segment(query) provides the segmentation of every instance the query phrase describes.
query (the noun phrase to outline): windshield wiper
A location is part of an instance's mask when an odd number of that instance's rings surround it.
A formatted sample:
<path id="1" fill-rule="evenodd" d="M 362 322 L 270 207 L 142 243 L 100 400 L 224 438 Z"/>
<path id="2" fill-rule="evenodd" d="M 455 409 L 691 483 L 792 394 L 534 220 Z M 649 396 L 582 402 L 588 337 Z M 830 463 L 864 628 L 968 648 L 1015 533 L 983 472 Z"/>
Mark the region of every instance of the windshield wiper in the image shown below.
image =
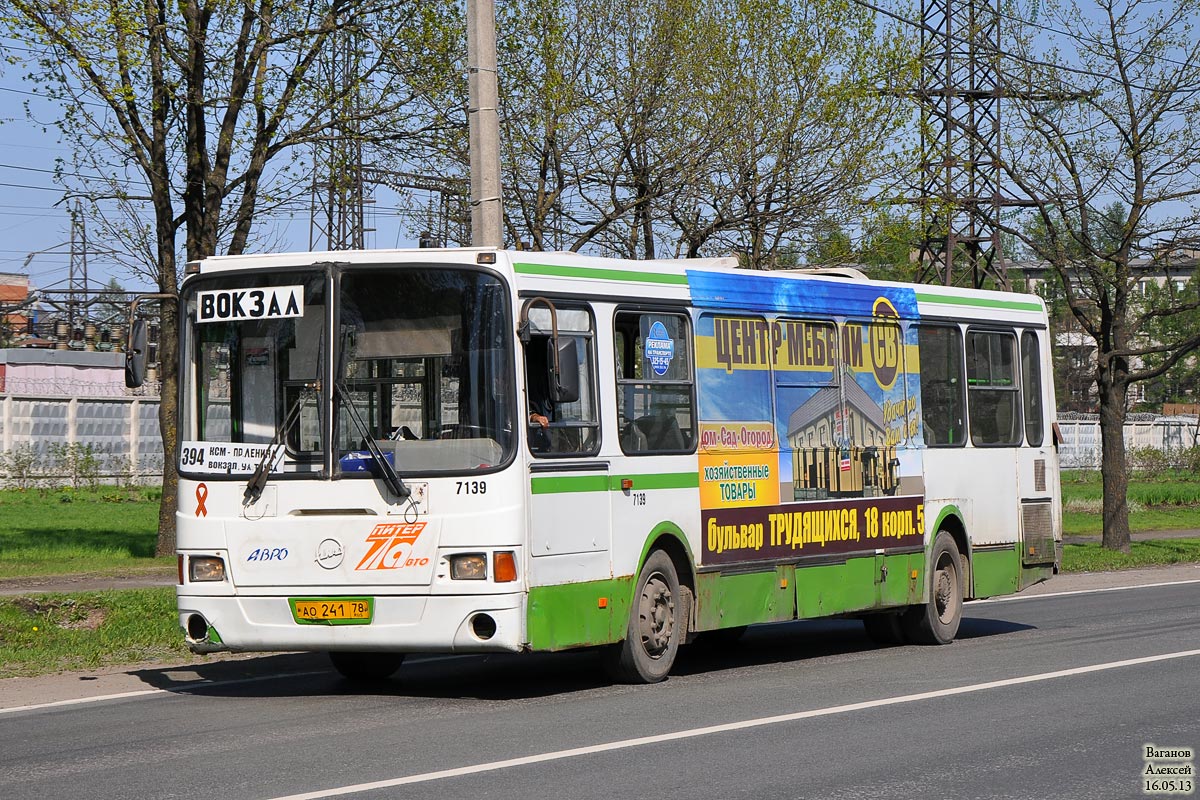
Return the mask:
<path id="1" fill-rule="evenodd" d="M 402 499 L 407 498 L 411 495 L 411 491 L 404 483 L 391 464 L 387 460 L 376 443 L 370 431 L 360 416 L 356 407 L 347 390 L 339 382 L 334 384 L 336 392 L 342 403 L 342 407 L 348 410 L 351 419 L 361 436 L 364 444 L 380 470 L 382 478 L 394 495 Z"/>
<path id="2" fill-rule="evenodd" d="M 282 438 L 298 418 L 308 392 L 319 388 L 319 382 L 303 384 L 300 393 L 288 412 L 282 425 L 276 431 L 266 450 L 248 481 L 243 497 L 243 505 L 252 505 L 258 501 L 268 481 L 276 449 L 282 442 Z"/>

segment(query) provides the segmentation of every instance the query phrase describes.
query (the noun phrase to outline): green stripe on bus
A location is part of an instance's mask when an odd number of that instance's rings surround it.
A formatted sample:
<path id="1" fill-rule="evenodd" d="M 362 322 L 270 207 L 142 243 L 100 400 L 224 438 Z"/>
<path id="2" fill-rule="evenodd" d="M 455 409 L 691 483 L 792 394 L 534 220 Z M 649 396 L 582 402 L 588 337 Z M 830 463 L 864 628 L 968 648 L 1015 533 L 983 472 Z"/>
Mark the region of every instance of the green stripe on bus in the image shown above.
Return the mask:
<path id="1" fill-rule="evenodd" d="M 699 488 L 699 475 L 695 472 L 612 475 L 594 475 L 551 477 L 535 477 L 531 479 L 531 490 L 534 495 L 545 494 L 574 493 L 609 491 L 622 491 L 621 482 L 625 479 L 633 481 L 633 491 L 665 489 L 684 489 Z"/>
<path id="2" fill-rule="evenodd" d="M 586 267 L 572 267 L 543 264 L 515 263 L 513 268 L 518 274 L 576 278 L 600 279 L 630 282 L 639 282 L 687 286 L 687 277 L 683 275 L 661 274 L 656 273 Z"/>
<path id="3" fill-rule="evenodd" d="M 607 492 L 609 488 L 608 475 L 586 475 L 584 476 L 545 477 L 535 477 L 531 479 L 531 490 L 533 494 L 548 494 L 594 492 Z"/>
<path id="4" fill-rule="evenodd" d="M 994 308 L 999 309 L 1041 312 L 1043 308 L 1040 304 L 1022 301 L 995 300 L 986 298 L 958 297 L 948 297 L 920 292 L 916 292 L 916 297 L 919 302 L 950 305 Z"/>

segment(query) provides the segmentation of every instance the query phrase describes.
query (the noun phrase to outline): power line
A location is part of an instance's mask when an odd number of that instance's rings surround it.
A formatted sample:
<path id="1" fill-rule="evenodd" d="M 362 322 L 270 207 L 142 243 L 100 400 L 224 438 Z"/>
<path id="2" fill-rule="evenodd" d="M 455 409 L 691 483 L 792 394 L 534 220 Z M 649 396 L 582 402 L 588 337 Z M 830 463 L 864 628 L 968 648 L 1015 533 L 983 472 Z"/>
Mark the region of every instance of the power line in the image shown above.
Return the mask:
<path id="1" fill-rule="evenodd" d="M 42 96 L 33 92 L 11 88 L 9 87 L 0 86 L 0 91 L 40 98 Z"/>
<path id="2" fill-rule="evenodd" d="M 1001 18 L 1046 32 L 1067 37 L 1083 44 L 1107 48 L 1111 43 L 1101 40 L 1083 36 L 1077 33 L 1059 30 L 1055 28 L 1009 14 L 997 9 L 996 14 Z M 1160 55 L 1154 58 L 1159 61 L 1182 67 L 1196 67 L 1194 62 L 1179 61 Z"/>
<path id="3" fill-rule="evenodd" d="M 31 185 L 0 182 L 0 186 L 10 188 L 16 188 L 47 191 L 63 191 L 62 187 L 57 187 L 35 186 Z"/>
<path id="4" fill-rule="evenodd" d="M 1106 81 L 1118 81 L 1114 76 L 1064 64 L 1044 61 L 1013 53 L 997 46 L 996 53 L 1015 62 L 1057 70 L 1064 72 L 1096 78 Z M 908 26 L 927 33 L 934 33 L 922 22 L 915 21 L 880 6 L 867 0 L 851 0 L 855 4 L 868 9 Z M 1157 92 L 1161 89 L 1130 82 L 1121 84 L 1134 89 L 1149 92 Z M 948 39 L 956 43 L 969 45 L 971 41 L 951 34 Z M 1199 87 L 1191 90 L 1178 90 L 1182 94 L 1192 94 L 1200 91 Z M 1189 64 L 1176 62 L 1182 67 Z"/>
<path id="5" fill-rule="evenodd" d="M 98 175 L 88 175 L 76 172 L 71 172 L 0 163 L 0 168 L 4 168 L 45 174 L 60 175 L 78 178 L 82 180 L 93 180 L 102 181 L 119 184 L 127 184 L 136 182 L 143 186 L 149 186 L 146 181 L 139 179 L 119 179 Z"/>

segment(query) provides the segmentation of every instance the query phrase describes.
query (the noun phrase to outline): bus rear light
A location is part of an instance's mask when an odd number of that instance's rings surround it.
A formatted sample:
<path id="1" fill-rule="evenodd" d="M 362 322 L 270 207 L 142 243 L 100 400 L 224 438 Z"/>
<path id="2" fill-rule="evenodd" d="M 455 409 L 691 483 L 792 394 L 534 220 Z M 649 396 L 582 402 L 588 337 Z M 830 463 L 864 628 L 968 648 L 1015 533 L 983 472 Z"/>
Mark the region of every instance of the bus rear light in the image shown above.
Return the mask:
<path id="1" fill-rule="evenodd" d="M 487 564 L 486 555 L 481 553 L 473 553 L 471 554 L 459 554 L 451 556 L 449 560 L 451 578 L 455 580 L 487 580 Z"/>
<path id="2" fill-rule="evenodd" d="M 517 573 L 514 554 L 512 551 L 496 551 L 493 556 L 493 578 L 496 583 L 517 581 Z"/>
<path id="3" fill-rule="evenodd" d="M 225 580 L 225 565 L 222 558 L 209 556 L 193 556 L 188 559 L 189 565 L 189 578 L 191 582 L 219 582 Z"/>

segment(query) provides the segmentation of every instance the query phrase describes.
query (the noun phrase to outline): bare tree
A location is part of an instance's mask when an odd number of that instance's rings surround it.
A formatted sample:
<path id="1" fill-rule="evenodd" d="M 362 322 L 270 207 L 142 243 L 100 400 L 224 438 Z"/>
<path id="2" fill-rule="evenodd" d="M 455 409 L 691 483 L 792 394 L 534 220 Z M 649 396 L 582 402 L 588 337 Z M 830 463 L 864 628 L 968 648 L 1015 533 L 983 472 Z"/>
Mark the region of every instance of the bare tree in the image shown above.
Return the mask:
<path id="1" fill-rule="evenodd" d="M 527 0 L 502 7 L 502 112 L 510 236 L 539 248 L 592 249 L 633 257 L 654 257 L 663 240 L 653 204 L 659 198 L 680 190 L 704 152 L 713 152 L 708 140 L 690 136 L 695 127 L 689 120 L 697 93 L 707 82 L 695 69 L 704 62 L 697 55 L 699 29 L 705 24 L 694 0 L 633 0 L 627 3 L 588 3 L 575 0 Z"/>
<path id="2" fill-rule="evenodd" d="M 342 135 L 379 143 L 422 133 L 410 77 L 423 62 L 421 43 L 455 35 L 445 21 L 450 3 L 417 4 L 414 0 L 337 0 L 321 5 L 263 0 L 234 4 L 197 0 L 120 0 L 99 4 L 62 0 L 0 0 L 0 17 L 9 36 L 27 46 L 28 54 L 15 53 L 44 92 L 63 103 L 59 128 L 77 155 L 68 192 L 94 201 L 107 224 L 102 232 L 144 268 L 162 294 L 178 292 L 178 257 L 195 260 L 222 252 L 237 254 L 247 249 L 263 211 L 290 197 L 301 177 L 294 163 L 299 148 Z M 178 310 L 172 300 L 163 303 L 159 354 L 163 375 L 160 421 L 166 455 L 157 554 L 174 553 L 176 410 L 178 351 Z M 354 79 L 334 82 L 319 79 L 314 66 L 333 47 L 352 48 L 357 67 Z"/>
<path id="3" fill-rule="evenodd" d="M 884 154 L 908 116 L 904 101 L 888 88 L 903 83 L 914 70 L 913 50 L 898 33 L 878 30 L 875 15 L 864 7 L 820 0 L 805 3 L 714 0 L 706 4 L 707 17 L 715 21 L 706 37 L 705 57 L 709 60 L 706 111 L 693 135 L 713 141 L 716 148 L 684 192 L 666 198 L 683 254 L 690 256 L 731 249 L 743 252 L 750 267 L 769 267 L 824 225 L 853 222 L 864 210 L 858 198 L 884 174 L 888 162 Z"/>
<path id="4" fill-rule="evenodd" d="M 1177 258 L 1178 244 L 1200 231 L 1200 127 L 1200 40 L 1196 30 L 1200 1 L 1100 0 L 1094 3 L 1040 2 L 1036 24 L 1008 17 L 1013 48 L 1002 61 L 1009 86 L 1019 90 L 1006 107 L 1006 154 L 995 154 L 1011 186 L 1033 201 L 1033 222 L 1016 218 L 1003 224 L 1005 232 L 1018 238 L 1049 267 L 1071 316 L 1097 349 L 1093 376 L 1098 392 L 1102 446 L 1104 547 L 1128 552 L 1130 539 L 1126 495 L 1128 481 L 1123 431 L 1130 385 L 1161 375 L 1200 345 L 1200 331 L 1194 326 L 1162 326 L 1155 322 L 1197 310 L 1196 294 L 1140 291 L 1144 268 Z"/>
<path id="5" fill-rule="evenodd" d="M 896 36 L 878 33 L 871 12 L 830 0 L 751 2 L 744 0 L 634 0 L 624 3 L 587 3 L 576 0 L 518 0 L 501 7 L 501 92 L 509 237 L 537 248 L 589 249 L 631 257 L 746 252 L 754 265 L 777 263 L 783 253 L 797 251 L 817 221 L 835 212 L 845 216 L 867 184 L 884 170 L 883 147 L 902 121 L 899 94 L 880 90 L 901 82 L 913 60 Z"/>
<path id="6" fill-rule="evenodd" d="M 529 0 L 504 4 L 497 8 L 501 63 L 500 67 L 506 225 L 509 238 L 538 250 L 561 249 L 576 240 L 580 228 L 593 226 L 594 221 L 580 221 L 572 212 L 586 168 L 594 132 L 605 128 L 607 115 L 594 86 L 596 63 L 603 55 L 601 34 L 595 18 L 598 5 L 567 0 Z"/>

